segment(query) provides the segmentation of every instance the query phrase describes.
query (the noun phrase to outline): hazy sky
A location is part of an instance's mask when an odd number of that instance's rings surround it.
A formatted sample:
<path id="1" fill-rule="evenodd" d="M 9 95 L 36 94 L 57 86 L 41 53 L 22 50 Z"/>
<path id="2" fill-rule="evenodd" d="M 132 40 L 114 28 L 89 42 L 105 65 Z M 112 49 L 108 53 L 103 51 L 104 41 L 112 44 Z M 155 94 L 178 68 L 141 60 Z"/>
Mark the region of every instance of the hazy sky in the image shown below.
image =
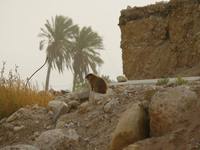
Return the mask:
<path id="1" fill-rule="evenodd" d="M 121 34 L 118 25 L 120 13 L 120 10 L 125 9 L 127 5 L 134 6 L 142 6 L 155 3 L 155 2 L 160 0 L 0 0 L 0 55 L 1 53 L 0 62 L 0 67 L 2 66 L 2 62 L 6 60 L 6 69 L 7 73 L 10 69 L 14 69 L 15 64 L 19 66 L 19 71 L 22 78 L 25 79 L 33 73 L 36 69 L 42 65 L 45 59 L 45 51 L 39 51 L 39 42 L 40 40 L 38 36 L 41 27 L 44 27 L 45 20 L 51 18 L 51 16 L 62 15 L 72 18 L 73 22 L 81 27 L 86 26 L 91 26 L 93 30 L 98 32 L 103 38 L 105 50 L 101 52 L 104 64 L 101 68 L 100 73 L 103 74 L 108 75 L 115 80 L 118 75 L 122 74 L 122 63 L 120 43 L 120 38 Z M 66 70 L 61 76 L 55 71 L 52 72 L 50 79 L 50 86 L 56 89 L 71 89 L 72 83 L 72 73 Z M 43 68 L 40 72 L 35 75 L 32 80 L 33 82 L 37 81 L 41 87 L 44 85 L 46 76 L 46 68 Z"/>

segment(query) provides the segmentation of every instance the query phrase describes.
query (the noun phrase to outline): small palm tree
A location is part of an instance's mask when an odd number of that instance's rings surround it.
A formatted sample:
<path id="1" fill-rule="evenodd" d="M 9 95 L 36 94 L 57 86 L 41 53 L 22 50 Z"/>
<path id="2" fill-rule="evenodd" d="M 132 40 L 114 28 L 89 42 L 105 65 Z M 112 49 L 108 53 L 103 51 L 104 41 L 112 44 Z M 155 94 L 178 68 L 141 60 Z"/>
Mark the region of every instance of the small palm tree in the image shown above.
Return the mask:
<path id="1" fill-rule="evenodd" d="M 72 55 L 73 63 L 72 61 L 73 79 L 73 90 L 74 92 L 77 83 L 79 82 L 83 82 L 84 80 L 84 78 L 89 72 L 91 70 L 95 73 L 97 73 L 97 66 L 101 66 L 103 64 L 103 60 L 100 57 L 100 53 L 95 50 L 98 50 L 103 49 L 103 45 L 102 38 L 95 32 L 90 28 L 92 27 L 83 27 L 82 29 L 78 29 L 74 36 L 74 42 L 72 42 Z"/>
<path id="2" fill-rule="evenodd" d="M 57 69 L 61 73 L 63 72 L 64 67 L 70 68 L 71 63 L 71 58 L 69 46 L 73 37 L 74 32 L 77 32 L 78 28 L 77 25 L 73 25 L 73 24 L 72 20 L 68 18 L 61 15 L 60 16 L 56 16 L 54 19 L 52 16 L 51 23 L 48 19 L 45 24 L 45 28 L 41 28 L 41 32 L 38 37 L 44 38 L 40 41 L 40 50 L 46 48 L 46 54 L 48 67 L 46 79 L 45 90 L 48 90 L 49 86 L 49 82 L 51 70 L 52 68 Z"/>

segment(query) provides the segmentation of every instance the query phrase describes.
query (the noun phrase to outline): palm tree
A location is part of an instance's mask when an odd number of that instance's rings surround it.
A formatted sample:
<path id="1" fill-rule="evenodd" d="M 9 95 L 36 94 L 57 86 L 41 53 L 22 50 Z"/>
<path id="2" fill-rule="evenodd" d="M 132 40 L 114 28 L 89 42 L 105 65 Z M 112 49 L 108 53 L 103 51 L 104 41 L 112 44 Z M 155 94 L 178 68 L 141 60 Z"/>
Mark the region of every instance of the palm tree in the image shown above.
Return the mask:
<path id="1" fill-rule="evenodd" d="M 45 90 L 48 90 L 51 70 L 52 68 L 57 69 L 61 74 L 66 66 L 69 70 L 70 66 L 71 58 L 69 47 L 69 46 L 73 37 L 73 32 L 77 32 L 78 28 L 77 25 L 73 25 L 73 24 L 72 20 L 68 18 L 61 15 L 60 16 L 56 16 L 54 19 L 52 16 L 51 23 L 48 19 L 45 24 L 45 28 L 41 28 L 41 32 L 38 37 L 44 38 L 40 41 L 40 50 L 44 49 L 46 46 L 46 54 L 47 62 L 48 66 L 46 79 Z"/>
<path id="2" fill-rule="evenodd" d="M 97 66 L 101 66 L 103 64 L 103 60 L 100 57 L 100 53 L 95 50 L 98 50 L 103 49 L 103 45 L 102 38 L 95 32 L 90 28 L 92 27 L 83 27 L 82 29 L 78 29 L 74 36 L 74 42 L 72 42 L 72 60 L 73 58 L 72 67 L 74 76 L 73 77 L 73 90 L 74 92 L 77 83 L 85 81 L 84 80 L 84 78 L 89 72 L 91 70 L 95 73 L 97 73 Z"/>

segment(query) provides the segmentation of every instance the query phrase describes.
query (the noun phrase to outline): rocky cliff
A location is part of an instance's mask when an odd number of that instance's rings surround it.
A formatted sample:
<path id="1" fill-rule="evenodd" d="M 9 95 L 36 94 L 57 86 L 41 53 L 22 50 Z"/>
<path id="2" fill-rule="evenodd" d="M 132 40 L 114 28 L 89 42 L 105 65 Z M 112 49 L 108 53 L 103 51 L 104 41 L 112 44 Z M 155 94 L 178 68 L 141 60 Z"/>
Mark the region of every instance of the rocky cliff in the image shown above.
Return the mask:
<path id="1" fill-rule="evenodd" d="M 123 63 L 123 71 L 126 76 L 130 79 L 156 78 L 160 77 L 169 76 L 189 76 L 200 75 L 200 0 L 172 0 L 169 2 L 160 2 L 153 5 L 142 7 L 127 7 L 127 9 L 121 11 L 121 15 L 119 20 L 119 24 L 121 31 L 121 43 Z"/>

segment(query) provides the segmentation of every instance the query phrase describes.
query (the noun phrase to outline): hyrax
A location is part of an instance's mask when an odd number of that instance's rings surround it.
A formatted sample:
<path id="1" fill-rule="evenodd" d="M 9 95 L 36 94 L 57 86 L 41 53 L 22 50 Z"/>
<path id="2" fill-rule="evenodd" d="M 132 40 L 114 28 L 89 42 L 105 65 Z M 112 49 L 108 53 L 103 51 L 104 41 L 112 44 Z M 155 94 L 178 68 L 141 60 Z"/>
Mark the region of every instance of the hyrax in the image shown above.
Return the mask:
<path id="1" fill-rule="evenodd" d="M 88 74 L 85 78 L 89 81 L 91 88 L 92 91 L 99 93 L 105 94 L 107 90 L 107 85 L 104 79 L 95 75 L 96 74 L 89 73 L 91 74 Z"/>

